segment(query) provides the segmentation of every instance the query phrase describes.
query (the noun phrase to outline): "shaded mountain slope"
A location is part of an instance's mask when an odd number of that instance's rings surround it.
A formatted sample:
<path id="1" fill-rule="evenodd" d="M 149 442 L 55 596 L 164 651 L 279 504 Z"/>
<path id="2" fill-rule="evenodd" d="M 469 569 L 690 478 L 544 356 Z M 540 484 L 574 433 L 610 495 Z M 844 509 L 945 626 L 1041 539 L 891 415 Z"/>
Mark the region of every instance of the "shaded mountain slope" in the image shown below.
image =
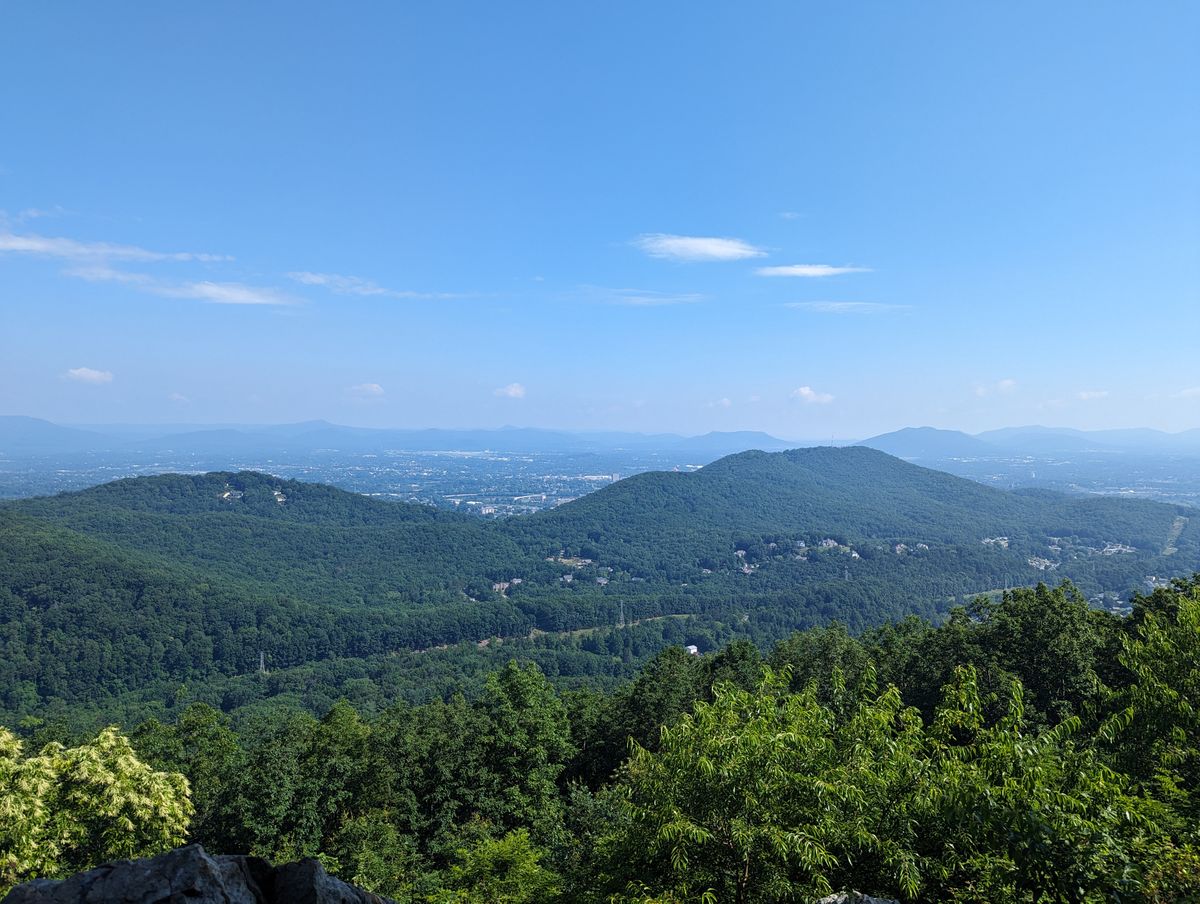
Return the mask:
<path id="1" fill-rule="evenodd" d="M 522 557 L 522 551 L 484 521 L 423 506 L 379 501 L 323 485 L 281 480 L 255 473 L 213 473 L 204 475 L 169 475 L 121 480 L 79 492 L 13 503 L 8 508 L 134 550 L 147 551 L 230 580 L 256 583 L 261 590 L 332 605 L 389 605 L 443 601 L 459 597 L 460 588 Z"/>

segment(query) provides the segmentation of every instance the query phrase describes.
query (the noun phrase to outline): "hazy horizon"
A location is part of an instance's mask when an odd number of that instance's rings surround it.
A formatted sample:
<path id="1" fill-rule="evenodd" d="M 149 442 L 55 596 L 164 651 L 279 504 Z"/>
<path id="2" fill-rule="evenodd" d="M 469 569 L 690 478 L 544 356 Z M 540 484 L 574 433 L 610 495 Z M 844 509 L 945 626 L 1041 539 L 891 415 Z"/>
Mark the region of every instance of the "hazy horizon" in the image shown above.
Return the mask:
<path id="1" fill-rule="evenodd" d="M 906 424 L 859 436 L 827 437 L 781 435 L 766 429 L 751 427 L 733 430 L 712 430 L 692 433 L 664 430 L 653 431 L 617 428 L 574 428 L 555 425 L 512 423 L 490 426 L 451 424 L 439 426 L 416 424 L 367 424 L 338 421 L 323 417 L 304 418 L 294 421 L 233 421 L 217 422 L 195 421 L 57 421 L 32 415 L 9 414 L 0 416 L 31 417 L 65 427 L 102 432 L 106 429 L 158 429 L 170 431 L 230 429 L 235 430 L 273 428 L 311 424 L 355 429 L 403 431 L 412 432 L 435 430 L 450 432 L 543 431 L 577 435 L 624 433 L 651 436 L 658 434 L 671 436 L 696 437 L 711 433 L 762 433 L 783 441 L 817 445 L 848 444 L 906 430 L 933 430 L 964 433 L 970 436 L 1009 430 L 1079 431 L 1089 433 L 1149 431 L 1174 435 L 1200 428 L 1173 431 L 1138 425 L 1126 425 L 1110 428 L 1079 428 L 1063 424 L 1045 423 L 1004 424 L 973 431 L 951 426 L 937 426 L 929 424 Z"/>

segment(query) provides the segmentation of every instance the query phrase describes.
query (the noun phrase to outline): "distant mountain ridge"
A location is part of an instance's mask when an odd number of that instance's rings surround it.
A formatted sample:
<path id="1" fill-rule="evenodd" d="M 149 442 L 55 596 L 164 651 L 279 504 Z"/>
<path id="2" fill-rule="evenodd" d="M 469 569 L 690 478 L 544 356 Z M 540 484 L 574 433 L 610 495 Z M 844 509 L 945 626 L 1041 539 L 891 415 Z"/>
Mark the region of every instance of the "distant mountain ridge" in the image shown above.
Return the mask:
<path id="1" fill-rule="evenodd" d="M 961 431 L 928 427 L 906 428 L 870 438 L 857 443 L 907 459 L 934 461 L 941 459 L 1002 457 L 1015 454 L 1036 455 L 1066 455 L 1088 452 L 1159 454 L 1171 453 L 1200 454 L 1200 428 L 1173 433 L 1143 428 L 1087 431 L 1070 428 L 1054 428 L 1034 425 L 996 429 L 972 435 Z"/>
<path id="2" fill-rule="evenodd" d="M 449 451 L 535 452 L 574 454 L 617 451 L 674 453 L 697 456 L 705 461 L 746 450 L 781 451 L 803 445 L 759 431 L 715 431 L 695 436 L 614 431 L 575 431 L 514 427 L 491 429 L 407 429 L 348 427 L 321 420 L 271 425 L 165 425 L 97 424 L 62 426 L 36 417 L 0 415 L 0 455 L 10 457 L 68 455 L 101 451 L 132 454 L 251 455 L 302 454 L 333 451 L 363 453 L 386 451 L 440 452 Z M 909 427 L 856 442 L 906 459 L 924 461 L 1016 455 L 1065 455 L 1088 451 L 1200 455 L 1200 428 L 1173 433 L 1141 428 L 1088 431 L 1034 425 L 990 430 L 975 434 L 930 427 Z"/>
<path id="3" fill-rule="evenodd" d="M 898 457 L 914 459 L 933 459 L 953 457 L 978 457 L 986 455 L 995 450 L 989 444 L 964 432 L 927 427 L 903 428 L 903 429 L 862 441 L 859 445 L 876 449 Z"/>
<path id="4" fill-rule="evenodd" d="M 714 432 L 691 437 L 674 434 L 648 434 L 616 431 L 580 432 L 514 427 L 475 430 L 366 428 L 342 426 L 319 420 L 290 424 L 264 425 L 170 425 L 156 430 L 153 425 L 89 425 L 85 427 L 64 427 L 36 418 L 20 416 L 0 416 L 0 453 L 11 455 L 50 455 L 97 451 L 199 454 L 249 454 L 310 453 L 319 451 L 368 452 L 395 450 L 426 452 L 449 451 L 541 452 L 576 453 L 617 450 L 673 451 L 718 456 L 753 448 L 774 452 L 796 445 L 760 431 Z"/>

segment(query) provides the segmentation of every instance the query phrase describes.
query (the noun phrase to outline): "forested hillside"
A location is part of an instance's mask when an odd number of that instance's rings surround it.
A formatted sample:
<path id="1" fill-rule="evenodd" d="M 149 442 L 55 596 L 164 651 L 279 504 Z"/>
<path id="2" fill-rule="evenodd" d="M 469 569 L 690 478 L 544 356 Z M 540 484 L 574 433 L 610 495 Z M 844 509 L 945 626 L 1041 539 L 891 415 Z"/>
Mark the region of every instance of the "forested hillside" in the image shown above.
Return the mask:
<path id="1" fill-rule="evenodd" d="M 553 511 L 507 523 L 508 532 L 549 549 L 558 543 L 579 554 L 646 570 L 646 577 L 677 571 L 695 571 L 695 565 L 727 565 L 738 546 L 759 547 L 773 540 L 812 546 L 829 537 L 843 544 L 876 541 L 936 544 L 970 550 L 989 537 L 1006 537 L 1010 542 L 1003 550 L 1044 556 L 1050 549 L 1049 537 L 1063 537 L 1080 546 L 1102 547 L 1113 540 L 1134 546 L 1145 557 L 1154 557 L 1163 547 L 1175 517 L 1191 510 L 1141 501 L 1030 492 L 1004 492 L 937 471 L 918 467 L 866 447 L 818 447 L 777 453 L 749 452 L 728 456 L 694 473 L 649 473 L 632 477 Z"/>
<path id="2" fill-rule="evenodd" d="M 1157 904 L 1200 901 L 1200 719 L 1200 575 L 1136 600 L 1127 618 L 1095 610 L 1069 585 L 1022 590 L 955 609 L 940 627 L 914 617 L 853 638 L 841 625 L 797 632 L 765 652 L 743 641 L 703 657 L 670 646 L 614 691 L 557 691 L 534 664 L 511 662 L 490 672 L 478 693 L 365 712 L 342 700 L 314 716 L 281 705 L 233 720 L 203 703 L 181 707 L 169 718 L 104 731 L 79 747 L 40 746 L 56 736 L 54 726 L 25 722 L 24 742 L 0 727 L 0 806 L 12 818 L 0 824 L 0 888 L 33 875 L 58 876 L 114 856 L 150 854 L 187 839 L 216 852 L 246 852 L 280 861 L 314 855 L 343 879 L 412 904 L 653 904 L 705 900 L 765 904 L 813 901 L 832 890 L 853 889 L 904 901 L 1094 904 L 1117 901 Z"/>
<path id="3" fill-rule="evenodd" d="M 696 472 L 642 474 L 548 512 L 504 521 L 489 521 L 248 472 L 138 478 L 0 508 L 0 714 L 80 720 L 163 712 L 185 699 L 203 700 L 228 711 L 279 696 L 319 711 L 350 677 L 363 703 L 381 707 L 398 698 L 426 699 L 440 688 L 470 683 L 514 650 L 534 657 L 560 684 L 610 686 L 666 644 L 689 644 L 706 651 L 738 637 L 771 644 L 795 630 L 839 619 L 856 631 L 910 614 L 934 617 L 976 593 L 1069 577 L 1091 598 L 1114 600 L 1153 578 L 1200 569 L 1200 542 L 1192 510 L 1141 501 L 998 491 L 859 447 L 731 455 Z"/>

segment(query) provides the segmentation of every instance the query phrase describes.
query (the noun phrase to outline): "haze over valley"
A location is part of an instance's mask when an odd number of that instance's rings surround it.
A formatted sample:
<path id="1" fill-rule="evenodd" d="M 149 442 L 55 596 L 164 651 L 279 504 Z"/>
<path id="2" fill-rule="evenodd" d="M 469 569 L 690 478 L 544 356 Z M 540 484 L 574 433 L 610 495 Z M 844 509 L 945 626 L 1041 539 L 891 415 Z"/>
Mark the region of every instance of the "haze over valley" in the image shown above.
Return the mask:
<path id="1" fill-rule="evenodd" d="M 693 470 L 721 456 L 751 449 L 766 451 L 829 444 L 829 440 L 782 439 L 760 431 L 714 432 L 699 436 L 609 431 L 576 432 L 535 429 L 468 430 L 352 428 L 316 421 L 276 425 L 58 425 L 36 418 L 0 416 L 0 499 L 79 489 L 117 478 L 166 472 L 193 473 L 215 470 L 252 470 L 328 484 L 359 493 L 497 517 L 536 511 L 574 499 L 626 476 L 650 470 Z M 1026 427 L 969 435 L 959 431 L 911 428 L 859 441 L 900 458 L 1002 488 L 1039 487 L 1066 492 L 1129 496 L 1190 505 L 1200 504 L 1200 429 L 1174 434 L 1150 430 L 1095 431 Z"/>

